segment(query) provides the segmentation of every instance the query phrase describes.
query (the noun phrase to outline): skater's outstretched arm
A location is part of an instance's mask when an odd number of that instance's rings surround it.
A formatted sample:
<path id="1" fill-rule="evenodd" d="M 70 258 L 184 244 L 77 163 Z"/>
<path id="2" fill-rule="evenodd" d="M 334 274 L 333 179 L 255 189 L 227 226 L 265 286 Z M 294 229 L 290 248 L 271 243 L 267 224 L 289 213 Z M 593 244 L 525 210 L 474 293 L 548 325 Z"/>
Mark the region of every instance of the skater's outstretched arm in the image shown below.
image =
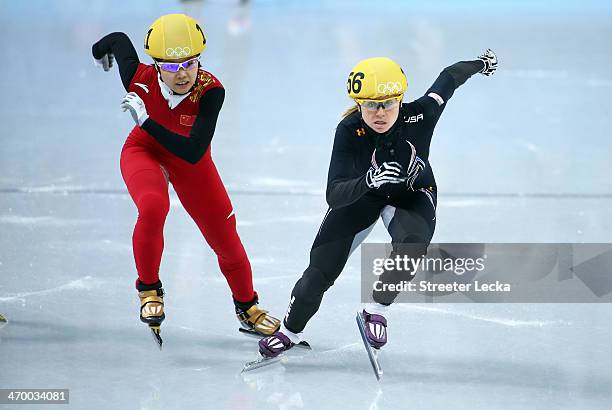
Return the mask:
<path id="1" fill-rule="evenodd" d="M 497 58 L 494 52 L 489 49 L 482 55 L 475 60 L 467 61 L 462 61 L 445 68 L 440 74 L 431 87 L 426 91 L 425 95 L 417 100 L 421 105 L 435 117 L 439 117 L 444 109 L 445 104 L 452 96 L 455 90 L 463 84 L 472 76 L 478 72 L 486 76 L 492 75 L 497 70 Z"/>
<path id="2" fill-rule="evenodd" d="M 136 51 L 131 41 L 125 33 L 119 32 L 114 32 L 104 37 L 92 46 L 92 54 L 97 63 L 102 66 L 105 71 L 108 71 L 112 66 L 115 59 L 119 67 L 120 76 L 125 89 L 128 90 L 130 84 L 139 64 L 139 59 Z"/>

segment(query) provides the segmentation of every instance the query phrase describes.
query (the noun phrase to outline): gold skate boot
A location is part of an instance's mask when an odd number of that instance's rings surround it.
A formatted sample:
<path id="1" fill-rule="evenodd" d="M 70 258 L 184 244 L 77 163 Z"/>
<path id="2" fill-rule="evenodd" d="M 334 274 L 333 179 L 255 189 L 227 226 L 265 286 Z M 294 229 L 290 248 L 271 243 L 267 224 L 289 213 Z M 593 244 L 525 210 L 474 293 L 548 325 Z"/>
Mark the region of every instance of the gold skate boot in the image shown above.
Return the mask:
<path id="1" fill-rule="evenodd" d="M 277 331 L 280 327 L 280 320 L 272 316 L 265 310 L 258 308 L 258 297 L 257 293 L 253 301 L 249 303 L 241 303 L 234 300 L 236 315 L 242 327 L 238 330 L 240 331 L 257 337 L 263 337 L 271 335 Z"/>
<path id="2" fill-rule="evenodd" d="M 163 287 L 158 289 L 154 290 L 139 291 L 138 295 L 140 299 L 141 306 L 140 311 L 140 317 L 141 321 L 148 324 L 155 340 L 158 344 L 161 351 L 163 341 L 160 335 L 160 326 L 165 318 L 163 297 L 164 295 Z"/>

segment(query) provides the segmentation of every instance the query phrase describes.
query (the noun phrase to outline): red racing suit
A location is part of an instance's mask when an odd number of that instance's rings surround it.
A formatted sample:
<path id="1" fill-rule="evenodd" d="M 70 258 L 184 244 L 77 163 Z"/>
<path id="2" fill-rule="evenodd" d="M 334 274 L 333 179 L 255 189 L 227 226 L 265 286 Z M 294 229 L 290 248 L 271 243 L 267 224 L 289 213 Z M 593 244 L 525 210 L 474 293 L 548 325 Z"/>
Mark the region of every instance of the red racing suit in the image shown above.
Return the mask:
<path id="1" fill-rule="evenodd" d="M 212 159 L 209 145 L 203 157 L 193 164 L 171 153 L 142 128 L 137 125 L 130 133 L 122 149 L 120 165 L 123 179 L 138 210 L 138 217 L 133 234 L 133 249 L 139 281 L 144 284 L 153 284 L 159 280 L 159 269 L 164 243 L 163 230 L 169 207 L 168 183 L 171 183 L 182 205 L 197 225 L 205 239 L 217 256 L 220 269 L 225 276 L 235 300 L 242 302 L 252 301 L 255 296 L 252 283 L 252 271 L 247 255 L 236 230 L 236 220 L 230 200 Z M 200 110 L 199 103 L 202 96 L 209 91 L 222 85 L 212 74 L 200 69 L 196 83 L 190 94 L 172 109 L 162 94 L 158 80 L 158 73 L 153 65 L 139 64 L 129 86 L 129 91 L 137 93 L 144 102 L 150 119 L 172 132 L 188 138 L 193 124 Z"/>

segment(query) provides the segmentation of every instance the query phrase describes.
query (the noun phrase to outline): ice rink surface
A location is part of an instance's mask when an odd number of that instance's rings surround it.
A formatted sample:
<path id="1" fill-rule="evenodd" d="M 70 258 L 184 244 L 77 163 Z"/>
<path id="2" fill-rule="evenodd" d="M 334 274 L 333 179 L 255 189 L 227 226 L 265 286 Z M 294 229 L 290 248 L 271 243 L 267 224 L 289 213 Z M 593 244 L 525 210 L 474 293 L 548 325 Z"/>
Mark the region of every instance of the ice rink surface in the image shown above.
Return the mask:
<path id="1" fill-rule="evenodd" d="M 403 66 L 409 80 L 408 100 L 420 97 L 444 67 L 492 48 L 499 55 L 500 68 L 494 77 L 474 76 L 455 93 L 436 128 L 430 158 L 440 191 L 435 242 L 612 242 L 611 54 L 612 7 L 607 1 L 439 1 L 255 1 L 243 8 L 235 1 L 38 1 L 3 2 L 0 11 L 0 47 L 2 54 L 0 122 L 0 311 L 11 320 L 0 332 L 0 388 L 70 388 L 70 408 L 83 409 L 527 409 L 608 409 L 612 403 L 611 305 L 599 304 L 428 304 L 396 305 L 389 315 L 389 342 L 383 353 L 384 379 L 375 381 L 353 319 L 359 304 L 359 255 L 355 254 L 304 333 L 315 350 L 288 356 L 283 364 L 241 375 L 242 364 L 256 356 L 256 342 L 239 334 L 229 291 L 212 253 L 174 195 L 165 231 L 166 246 L 160 274 L 167 292 L 163 352 L 158 351 L 145 325 L 139 323 L 131 235 L 137 212 L 119 175 L 119 152 L 133 120 L 118 108 L 124 92 L 116 69 L 107 74 L 93 67 L 90 48 L 103 34 L 122 30 L 131 37 L 143 61 L 142 38 L 147 26 L 161 14 L 184 11 L 203 22 L 209 40 L 202 64 L 222 81 L 228 91 L 213 142 L 213 155 L 236 209 L 240 234 L 251 260 L 262 306 L 282 317 L 293 285 L 307 264 L 310 247 L 326 209 L 324 189 L 334 130 L 342 111 L 350 105 L 344 90 L 347 72 L 360 58 L 390 56 Z M 380 223 L 367 241 L 383 242 L 389 239 Z"/>

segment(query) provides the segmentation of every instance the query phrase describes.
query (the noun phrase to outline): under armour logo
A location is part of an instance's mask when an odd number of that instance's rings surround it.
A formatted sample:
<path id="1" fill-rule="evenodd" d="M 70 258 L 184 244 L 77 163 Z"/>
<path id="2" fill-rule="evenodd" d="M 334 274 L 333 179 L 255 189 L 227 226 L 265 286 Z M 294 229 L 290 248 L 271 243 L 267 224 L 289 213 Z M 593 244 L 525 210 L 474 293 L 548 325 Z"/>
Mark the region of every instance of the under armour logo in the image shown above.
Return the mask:
<path id="1" fill-rule="evenodd" d="M 359 128 L 356 130 L 357 136 L 361 136 L 365 135 L 365 129 L 363 128 Z"/>

